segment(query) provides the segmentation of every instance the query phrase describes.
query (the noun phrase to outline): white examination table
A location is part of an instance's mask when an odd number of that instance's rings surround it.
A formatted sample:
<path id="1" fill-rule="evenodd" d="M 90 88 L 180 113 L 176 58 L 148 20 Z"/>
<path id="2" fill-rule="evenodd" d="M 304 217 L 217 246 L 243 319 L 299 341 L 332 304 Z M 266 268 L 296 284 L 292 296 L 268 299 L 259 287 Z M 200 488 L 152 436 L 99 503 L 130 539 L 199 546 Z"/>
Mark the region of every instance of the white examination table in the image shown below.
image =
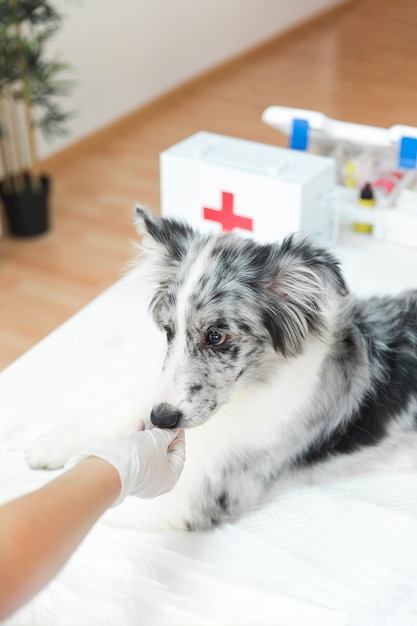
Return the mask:
<path id="1" fill-rule="evenodd" d="M 5 625 L 78 626 L 198 625 L 203 624 L 312 626 L 417 626 L 417 472 L 332 481 L 320 487 L 307 486 L 285 493 L 260 510 L 237 522 L 206 533 L 140 533 L 129 520 L 135 504 L 133 497 L 104 515 L 58 576 L 39 595 L 6 621 Z M 152 329 L 142 291 L 136 285 L 134 276 L 130 273 L 0 374 L 0 503 L 49 481 L 57 472 L 31 471 L 25 464 L 23 449 L 34 436 L 58 423 L 73 424 L 119 396 L 139 379 L 149 377 L 148 357 L 152 346 Z M 417 286 L 417 252 L 378 243 L 369 238 L 345 231 L 335 251 L 339 255 L 351 289 L 362 294 L 386 293 Z"/>

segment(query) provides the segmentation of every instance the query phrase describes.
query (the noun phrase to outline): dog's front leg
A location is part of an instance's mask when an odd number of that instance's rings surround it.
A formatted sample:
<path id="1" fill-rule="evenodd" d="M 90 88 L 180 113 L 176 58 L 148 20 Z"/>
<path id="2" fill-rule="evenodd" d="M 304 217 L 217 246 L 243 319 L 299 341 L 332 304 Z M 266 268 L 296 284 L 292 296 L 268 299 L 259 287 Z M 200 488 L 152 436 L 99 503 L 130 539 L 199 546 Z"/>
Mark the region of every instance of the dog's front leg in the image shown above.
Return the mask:
<path id="1" fill-rule="evenodd" d="M 116 438 L 129 434 L 137 429 L 139 420 L 143 418 L 147 427 L 153 398 L 145 396 L 144 390 L 134 389 L 105 408 L 98 410 L 81 423 L 70 424 L 49 430 L 37 437 L 26 449 L 26 458 L 30 468 L 57 469 L 63 466 L 71 456 L 80 452 L 88 446 L 99 441 Z"/>

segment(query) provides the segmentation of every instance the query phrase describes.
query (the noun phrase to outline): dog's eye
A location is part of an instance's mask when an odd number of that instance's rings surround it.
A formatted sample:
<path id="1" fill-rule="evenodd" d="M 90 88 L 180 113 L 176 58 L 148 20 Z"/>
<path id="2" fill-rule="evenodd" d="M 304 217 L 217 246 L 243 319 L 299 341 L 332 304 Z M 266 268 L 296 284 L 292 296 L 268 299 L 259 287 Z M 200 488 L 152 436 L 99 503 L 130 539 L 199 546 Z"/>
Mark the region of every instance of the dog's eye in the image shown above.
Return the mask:
<path id="1" fill-rule="evenodd" d="M 213 328 L 208 331 L 206 337 L 206 341 L 207 345 L 212 346 L 219 346 L 226 342 L 227 336 L 227 334 L 217 329 Z"/>

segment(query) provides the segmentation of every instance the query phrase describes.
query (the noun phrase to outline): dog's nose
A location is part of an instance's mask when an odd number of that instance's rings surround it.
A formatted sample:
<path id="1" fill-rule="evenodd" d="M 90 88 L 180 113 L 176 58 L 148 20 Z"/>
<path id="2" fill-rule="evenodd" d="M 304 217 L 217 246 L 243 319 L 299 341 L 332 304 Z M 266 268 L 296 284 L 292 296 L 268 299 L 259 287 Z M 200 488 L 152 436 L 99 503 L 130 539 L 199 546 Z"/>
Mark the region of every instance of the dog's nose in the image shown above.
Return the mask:
<path id="1" fill-rule="evenodd" d="M 183 416 L 182 412 L 174 407 L 166 403 L 162 403 L 154 407 L 151 412 L 151 420 L 152 424 L 158 427 L 163 428 L 174 428 L 178 427 Z"/>

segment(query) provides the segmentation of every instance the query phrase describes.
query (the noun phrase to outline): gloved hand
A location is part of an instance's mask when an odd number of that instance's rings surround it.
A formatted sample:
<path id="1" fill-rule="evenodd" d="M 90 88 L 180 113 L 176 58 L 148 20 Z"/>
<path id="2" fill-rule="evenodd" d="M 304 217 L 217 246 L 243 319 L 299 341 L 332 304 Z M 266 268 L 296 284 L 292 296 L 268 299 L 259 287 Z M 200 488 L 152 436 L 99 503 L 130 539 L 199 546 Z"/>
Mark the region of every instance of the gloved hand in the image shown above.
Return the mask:
<path id="1" fill-rule="evenodd" d="M 163 494 L 171 490 L 175 485 L 182 471 L 185 460 L 185 440 L 184 431 L 179 429 L 171 430 L 155 428 L 148 430 L 143 430 L 119 439 L 106 441 L 92 445 L 86 449 L 79 455 L 69 460 L 65 468 L 71 467 L 82 460 L 94 456 L 104 459 L 114 466 L 120 475 L 121 485 L 121 490 L 117 500 L 113 503 L 112 507 L 119 505 L 127 495 L 134 495 L 141 498 L 152 498 Z"/>

